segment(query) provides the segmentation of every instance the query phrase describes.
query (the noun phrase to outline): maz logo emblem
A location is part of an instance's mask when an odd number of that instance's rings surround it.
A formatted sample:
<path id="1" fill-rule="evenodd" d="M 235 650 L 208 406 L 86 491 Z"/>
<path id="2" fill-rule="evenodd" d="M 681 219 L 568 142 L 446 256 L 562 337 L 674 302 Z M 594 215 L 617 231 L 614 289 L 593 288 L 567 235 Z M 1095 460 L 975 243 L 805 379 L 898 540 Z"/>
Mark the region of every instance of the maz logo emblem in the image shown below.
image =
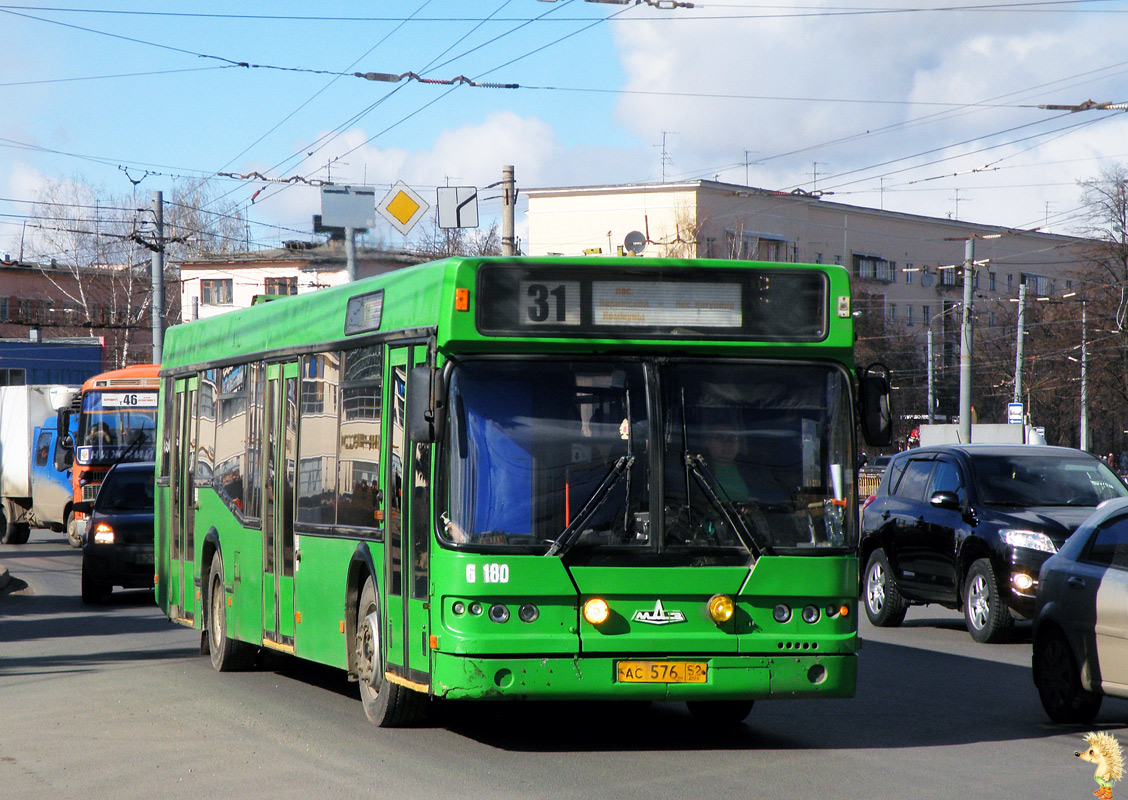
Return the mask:
<path id="1" fill-rule="evenodd" d="M 636 611 L 632 618 L 635 621 L 642 623 L 656 625 L 664 625 L 685 622 L 686 618 L 683 612 L 676 610 L 668 613 L 664 608 L 661 600 L 659 599 L 652 610 L 642 610 Z"/>

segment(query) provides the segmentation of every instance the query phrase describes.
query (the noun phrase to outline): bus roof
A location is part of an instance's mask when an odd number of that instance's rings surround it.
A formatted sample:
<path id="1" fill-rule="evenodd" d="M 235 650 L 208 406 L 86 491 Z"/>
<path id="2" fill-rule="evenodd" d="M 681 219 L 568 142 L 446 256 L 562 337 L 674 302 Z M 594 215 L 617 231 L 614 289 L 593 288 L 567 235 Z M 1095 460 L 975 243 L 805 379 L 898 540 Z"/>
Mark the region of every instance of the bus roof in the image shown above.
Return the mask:
<path id="1" fill-rule="evenodd" d="M 152 364 L 134 364 L 120 369 L 104 372 L 87 379 L 83 384 L 82 389 L 83 393 L 95 389 L 113 389 L 120 388 L 124 389 L 141 387 L 158 386 L 160 365 Z"/>
<path id="2" fill-rule="evenodd" d="M 350 283 L 293 296 L 170 327 L 166 333 L 161 366 L 164 374 L 181 374 L 207 365 L 220 366 L 279 351 L 312 352 L 312 348 L 345 346 L 350 341 L 382 337 L 395 330 L 414 335 L 437 335 L 438 347 L 464 352 L 497 350 L 500 342 L 511 348 L 560 349 L 578 341 L 571 331 L 483 332 L 476 323 L 481 306 L 479 268 L 493 267 L 546 272 L 566 280 L 599 274 L 609 281 L 662 274 L 654 280 L 694 282 L 699 286 L 710 282 L 699 280 L 712 270 L 719 282 L 736 273 L 760 270 L 765 273 L 820 274 L 825 276 L 824 307 L 825 339 L 767 342 L 789 356 L 816 355 L 852 360 L 853 332 L 849 309 L 849 274 L 842 266 L 701 259 L 669 259 L 630 257 L 457 257 L 406 267 Z M 765 342 L 755 335 L 718 336 L 706 329 L 694 335 L 673 328 L 658 336 L 632 329 L 609 330 L 606 325 L 602 331 L 588 331 L 580 348 L 603 345 L 615 347 L 643 341 L 653 346 L 725 349 L 736 343 Z M 456 292 L 468 301 L 470 314 L 456 308 Z"/>

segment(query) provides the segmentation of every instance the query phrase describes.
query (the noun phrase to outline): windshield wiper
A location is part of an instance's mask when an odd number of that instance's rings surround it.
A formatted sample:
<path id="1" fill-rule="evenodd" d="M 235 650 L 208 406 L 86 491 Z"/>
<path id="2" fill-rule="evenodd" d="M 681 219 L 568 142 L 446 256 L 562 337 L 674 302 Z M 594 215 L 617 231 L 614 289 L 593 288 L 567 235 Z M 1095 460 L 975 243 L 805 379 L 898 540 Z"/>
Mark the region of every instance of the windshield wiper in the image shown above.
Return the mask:
<path id="1" fill-rule="evenodd" d="M 582 527 L 602 505 L 609 496 L 612 489 L 629 474 L 635 460 L 634 455 L 625 455 L 618 458 L 603 477 L 599 484 L 576 516 L 559 535 L 546 552 L 546 556 L 563 555 L 579 540 Z"/>
<path id="2" fill-rule="evenodd" d="M 722 501 L 702 472 L 705 462 L 704 457 L 699 454 L 691 454 L 687 450 L 684 454 L 685 465 L 709 500 L 721 514 L 745 547 L 756 561 L 762 554 L 775 555 L 768 541 L 759 542 L 739 513 L 733 513 L 732 504 Z"/>

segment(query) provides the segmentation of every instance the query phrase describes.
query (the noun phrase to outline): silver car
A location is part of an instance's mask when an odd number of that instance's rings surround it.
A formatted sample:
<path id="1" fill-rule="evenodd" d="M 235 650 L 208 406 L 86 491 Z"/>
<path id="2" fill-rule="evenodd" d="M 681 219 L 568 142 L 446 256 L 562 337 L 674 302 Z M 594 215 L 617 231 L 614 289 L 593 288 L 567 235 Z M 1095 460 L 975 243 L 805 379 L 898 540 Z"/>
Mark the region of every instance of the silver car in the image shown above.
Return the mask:
<path id="1" fill-rule="evenodd" d="M 1103 502 L 1050 559 L 1042 566 L 1035 608 L 1032 664 L 1034 681 L 1045 711 L 1054 721 L 1064 723 L 1088 723 L 1096 716 L 1104 695 L 1128 698 L 1128 497 Z"/>

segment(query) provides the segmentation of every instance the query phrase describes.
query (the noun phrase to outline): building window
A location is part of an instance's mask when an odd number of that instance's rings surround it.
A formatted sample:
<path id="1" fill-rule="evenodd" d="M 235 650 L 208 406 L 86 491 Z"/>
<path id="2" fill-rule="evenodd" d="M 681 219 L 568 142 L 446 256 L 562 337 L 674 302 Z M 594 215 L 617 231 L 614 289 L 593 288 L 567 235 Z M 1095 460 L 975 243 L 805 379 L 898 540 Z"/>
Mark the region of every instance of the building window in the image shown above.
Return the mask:
<path id="1" fill-rule="evenodd" d="M 1053 294 L 1051 281 L 1048 277 L 1042 276 L 1023 273 L 1022 280 L 1028 287 L 1028 292 L 1032 292 L 1036 295 L 1045 296 Z"/>
<path id="2" fill-rule="evenodd" d="M 954 267 L 943 269 L 939 269 L 940 285 L 945 286 L 955 286 L 959 284 L 959 274 L 961 270 Z"/>
<path id="3" fill-rule="evenodd" d="M 723 256 L 731 259 L 779 262 L 794 262 L 795 246 L 793 242 L 777 235 L 745 231 L 726 230 L 727 255 Z"/>
<path id="4" fill-rule="evenodd" d="M 25 385 L 26 381 L 26 371 L 22 368 L 0 368 L 0 386 L 18 386 Z"/>
<path id="5" fill-rule="evenodd" d="M 931 324 L 930 305 L 924 305 L 922 309 L 922 322 L 927 325 Z"/>
<path id="6" fill-rule="evenodd" d="M 993 292 L 996 291 L 996 273 L 992 271 L 989 274 L 989 290 Z"/>
<path id="7" fill-rule="evenodd" d="M 265 295 L 297 295 L 297 276 L 290 277 L 269 277 L 265 278 Z"/>
<path id="8" fill-rule="evenodd" d="M 1008 273 L 1006 282 L 1007 288 L 1008 293 L 1013 290 L 1013 274 Z"/>
<path id="9" fill-rule="evenodd" d="M 895 262 L 891 262 L 881 258 L 872 256 L 854 255 L 854 273 L 860 278 L 891 283 L 895 282 L 894 272 L 896 267 Z"/>
<path id="10" fill-rule="evenodd" d="M 823 254 L 820 252 L 815 254 L 815 263 L 818 264 L 822 264 L 823 262 Z"/>
<path id="11" fill-rule="evenodd" d="M 916 270 L 913 263 L 907 263 L 903 271 L 905 276 L 905 284 L 914 284 L 914 277 Z"/>
<path id="12" fill-rule="evenodd" d="M 233 303 L 232 292 L 233 279 L 201 279 L 201 303 L 207 305 L 229 305 Z"/>
<path id="13" fill-rule="evenodd" d="M 914 326 L 914 319 L 913 308 L 911 305 L 906 307 L 906 321 L 908 326 Z"/>
<path id="14" fill-rule="evenodd" d="M 0 297 L 0 322 L 5 322 L 9 321 L 9 297 Z"/>

